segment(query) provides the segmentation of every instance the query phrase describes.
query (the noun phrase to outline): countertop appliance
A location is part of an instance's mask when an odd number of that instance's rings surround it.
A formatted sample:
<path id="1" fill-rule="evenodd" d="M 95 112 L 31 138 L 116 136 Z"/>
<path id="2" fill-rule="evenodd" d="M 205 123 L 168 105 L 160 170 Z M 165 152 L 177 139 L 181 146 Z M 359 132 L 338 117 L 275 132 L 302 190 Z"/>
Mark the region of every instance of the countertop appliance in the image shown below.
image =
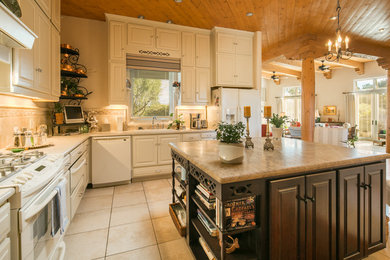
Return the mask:
<path id="1" fill-rule="evenodd" d="M 261 137 L 261 98 L 259 90 L 251 89 L 247 89 L 225 88 L 220 87 L 212 89 L 212 105 L 218 108 L 216 113 L 218 114 L 217 118 L 223 122 L 232 123 L 243 122 L 246 126 L 246 120 L 244 117 L 244 106 L 251 106 L 251 117 L 249 121 L 250 129 L 250 133 L 251 137 Z"/>
<path id="2" fill-rule="evenodd" d="M 53 199 L 57 194 L 56 188 L 59 183 L 66 182 L 66 177 L 70 164 L 70 160 L 69 156 L 65 157 L 61 155 L 47 155 L 39 151 L 17 153 L 15 154 L 9 153 L 0 155 L 1 168 L 0 188 L 7 188 L 11 187 L 15 189 L 15 195 L 10 199 L 11 205 L 11 259 L 51 259 L 54 254 L 59 255 L 61 260 L 64 255 L 65 245 L 62 240 L 62 236 L 61 232 L 56 232 L 54 236 L 48 235 L 48 229 L 51 225 L 52 218 L 50 213 L 54 210 L 53 203 Z"/>
<path id="3" fill-rule="evenodd" d="M 198 114 L 191 113 L 190 116 L 190 128 L 193 129 L 201 129 L 202 125 L 201 124 L 201 118 L 200 120 L 201 114 L 198 113 Z"/>
<path id="4" fill-rule="evenodd" d="M 128 183 L 131 179 L 131 140 L 129 136 L 115 136 L 111 137 L 96 137 L 92 138 L 92 183 L 93 187 L 104 186 L 112 184 L 119 184 Z"/>
<path id="5" fill-rule="evenodd" d="M 85 120 L 83 110 L 81 106 L 79 105 L 66 105 L 64 107 L 65 123 L 69 124 L 72 123 L 81 123 L 85 122 Z"/>

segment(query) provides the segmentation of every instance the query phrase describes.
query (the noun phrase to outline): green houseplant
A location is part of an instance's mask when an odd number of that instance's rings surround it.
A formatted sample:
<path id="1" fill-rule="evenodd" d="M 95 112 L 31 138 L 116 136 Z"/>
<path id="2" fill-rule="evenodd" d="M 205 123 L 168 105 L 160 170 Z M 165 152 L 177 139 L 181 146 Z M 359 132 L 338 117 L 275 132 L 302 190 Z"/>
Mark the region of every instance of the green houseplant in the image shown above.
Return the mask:
<path id="1" fill-rule="evenodd" d="M 241 121 L 236 124 L 230 124 L 222 122 L 218 124 L 218 126 L 216 130 L 217 134 L 217 140 L 219 140 L 219 154 L 220 160 L 224 163 L 241 163 L 243 159 L 244 155 L 244 146 L 241 139 L 244 135 L 245 131 L 245 126 Z"/>
<path id="2" fill-rule="evenodd" d="M 181 125 L 184 125 L 185 121 L 182 118 L 183 114 L 179 114 L 177 118 L 178 119 L 173 120 L 168 126 L 168 129 L 171 129 L 174 125 L 176 126 L 176 130 L 180 130 Z M 170 115 L 172 118 L 173 114 L 173 113 L 171 113 Z"/>
<path id="3" fill-rule="evenodd" d="M 64 122 L 63 105 L 62 107 L 61 103 L 58 102 L 54 104 L 54 108 L 55 122 L 58 125 L 63 124 Z"/>
<path id="4" fill-rule="evenodd" d="M 281 141 L 283 129 L 282 130 L 283 125 L 287 122 L 288 118 L 286 115 L 280 116 L 277 114 L 273 113 L 273 115 L 270 120 L 270 122 L 273 126 L 272 129 L 272 133 L 275 140 L 280 141 Z"/>

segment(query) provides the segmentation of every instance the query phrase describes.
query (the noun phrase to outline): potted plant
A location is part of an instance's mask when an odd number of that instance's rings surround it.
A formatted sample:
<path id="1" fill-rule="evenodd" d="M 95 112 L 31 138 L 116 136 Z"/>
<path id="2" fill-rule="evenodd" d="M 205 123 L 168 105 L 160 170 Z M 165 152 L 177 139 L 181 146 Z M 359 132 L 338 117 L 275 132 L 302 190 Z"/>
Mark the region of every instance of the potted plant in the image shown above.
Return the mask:
<path id="1" fill-rule="evenodd" d="M 236 124 L 230 124 L 222 122 L 217 125 L 218 126 L 216 130 L 217 134 L 216 138 L 220 141 L 219 144 L 219 156 L 222 162 L 227 163 L 238 163 L 242 162 L 244 154 L 244 146 L 241 139 L 244 135 L 245 131 L 245 126 L 241 121 Z"/>
<path id="2" fill-rule="evenodd" d="M 179 114 L 177 119 L 173 120 L 168 126 L 168 129 L 171 129 L 174 125 L 176 126 L 176 130 L 180 130 L 181 125 L 184 125 L 185 121 L 184 122 L 182 118 L 183 114 Z M 173 114 L 173 113 L 171 113 L 170 115 L 172 118 Z"/>
<path id="3" fill-rule="evenodd" d="M 64 123 L 64 121 L 63 106 L 58 102 L 54 104 L 55 123 L 58 125 L 60 125 Z"/>
<path id="4" fill-rule="evenodd" d="M 282 128 L 283 126 L 286 122 L 288 118 L 285 114 L 284 116 L 280 116 L 277 114 L 273 113 L 273 115 L 271 119 L 270 118 L 270 123 L 273 125 L 272 129 L 272 133 L 275 140 L 280 141 L 281 141 L 283 130 Z"/>

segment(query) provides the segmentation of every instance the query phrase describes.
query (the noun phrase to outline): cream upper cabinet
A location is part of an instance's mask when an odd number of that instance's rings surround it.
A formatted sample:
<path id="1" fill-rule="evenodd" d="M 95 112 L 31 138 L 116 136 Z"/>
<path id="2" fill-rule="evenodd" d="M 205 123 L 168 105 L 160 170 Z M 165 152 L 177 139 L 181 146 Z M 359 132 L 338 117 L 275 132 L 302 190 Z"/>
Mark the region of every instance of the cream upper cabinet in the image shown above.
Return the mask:
<path id="1" fill-rule="evenodd" d="M 34 77 L 35 83 L 34 89 L 41 92 L 46 93 L 51 93 L 51 39 L 51 24 L 44 13 L 41 11 L 37 11 L 37 18 L 35 21 L 34 31 L 37 35 L 39 39 L 36 39 L 37 48 L 34 48 L 34 59 L 35 75 Z"/>
<path id="2" fill-rule="evenodd" d="M 253 37 L 243 36 L 237 36 L 236 41 L 236 54 L 241 55 L 252 55 L 253 51 Z"/>
<path id="3" fill-rule="evenodd" d="M 182 54 L 181 65 L 183 66 L 190 67 L 195 66 L 195 34 L 191 32 L 183 32 L 182 35 Z"/>
<path id="4" fill-rule="evenodd" d="M 170 30 L 166 29 L 156 28 L 156 48 L 158 49 L 167 50 L 171 50 L 176 51 L 181 49 L 181 39 L 180 32 L 176 30 Z"/>
<path id="5" fill-rule="evenodd" d="M 52 0 L 51 3 L 51 20 L 54 26 L 60 31 L 61 13 L 61 0 Z"/>
<path id="6" fill-rule="evenodd" d="M 162 135 L 158 136 L 158 142 L 157 146 L 158 154 L 158 164 L 161 165 L 168 164 L 172 162 L 171 152 L 171 148 L 169 147 L 169 143 L 176 143 L 181 141 L 181 137 L 178 133 L 174 135 Z"/>
<path id="7" fill-rule="evenodd" d="M 134 24 L 129 23 L 127 26 L 127 43 L 126 47 L 129 54 L 164 57 L 181 58 L 181 32 L 178 30 L 162 28 L 151 26 L 146 25 Z"/>
<path id="8" fill-rule="evenodd" d="M 235 71 L 235 54 L 225 53 L 219 53 L 217 54 L 216 55 L 216 66 L 215 70 L 217 74 L 216 77 L 217 85 L 221 85 L 234 86 L 235 84 L 235 80 L 236 76 Z"/>
<path id="9" fill-rule="evenodd" d="M 52 12 L 51 14 L 52 8 L 52 0 L 35 0 L 40 7 L 46 15 L 50 18 L 52 17 Z"/>
<path id="10" fill-rule="evenodd" d="M 206 68 L 196 68 L 196 102 L 199 103 L 207 103 L 209 99 L 210 87 L 210 69 Z"/>
<path id="11" fill-rule="evenodd" d="M 253 33 L 227 29 L 217 28 L 213 30 L 214 43 L 215 43 L 213 55 L 213 64 L 215 64 L 215 68 L 213 76 L 213 85 L 216 86 L 241 87 L 250 88 L 254 86 L 253 71 Z"/>
<path id="12" fill-rule="evenodd" d="M 158 155 L 157 151 L 158 137 L 157 135 L 142 135 L 140 136 L 134 136 L 132 144 L 132 151 L 133 167 L 138 167 L 153 166 L 157 165 L 158 161 Z"/>
<path id="13" fill-rule="evenodd" d="M 52 73 L 51 78 L 52 76 L 51 92 L 52 90 L 51 94 L 55 97 L 60 97 L 61 86 L 60 85 L 60 35 L 56 28 L 52 26 L 51 30 L 52 38 L 52 48 L 51 46 L 52 54 L 52 60 L 51 58 L 52 66 L 51 64 Z"/>
<path id="14" fill-rule="evenodd" d="M 127 29 L 127 45 L 138 45 L 145 48 L 153 48 L 154 46 L 155 37 L 154 32 L 154 28 L 155 27 L 138 25 L 128 24 Z"/>
<path id="15" fill-rule="evenodd" d="M 252 69 L 248 69 L 248 64 L 252 64 L 252 58 L 254 58 L 250 55 L 236 55 L 235 59 L 235 67 L 236 65 L 235 72 L 235 84 L 242 86 L 251 86 L 253 83 L 253 71 Z"/>
<path id="16" fill-rule="evenodd" d="M 124 46 L 125 27 L 125 23 L 121 22 L 114 21 L 110 21 L 109 24 L 109 60 L 124 61 L 126 56 L 126 54 Z"/>
<path id="17" fill-rule="evenodd" d="M 196 82 L 195 73 L 195 67 L 182 67 L 181 84 L 181 100 L 182 104 L 191 104 L 195 103 L 195 87 Z"/>
<path id="18" fill-rule="evenodd" d="M 13 87 L 10 92 L 23 95 L 40 98 L 47 100 L 57 100 L 60 95 L 60 36 L 58 31 L 50 21 L 50 20 L 34 0 L 21 0 L 20 3 L 23 13 L 22 20 L 38 37 L 35 41 L 32 50 L 18 49 L 14 49 L 13 62 Z"/>
<path id="19" fill-rule="evenodd" d="M 126 87 L 126 67 L 125 63 L 123 63 L 109 62 L 109 66 L 108 64 L 109 70 L 109 80 L 108 78 L 109 86 L 109 104 L 111 105 L 115 104 L 126 105 L 129 103 L 129 94 Z"/>
<path id="20" fill-rule="evenodd" d="M 231 34 L 223 33 L 218 33 L 217 36 L 217 52 L 228 53 L 235 54 L 235 48 L 236 36 Z"/>
<path id="21" fill-rule="evenodd" d="M 197 34 L 196 37 L 196 65 L 197 67 L 208 68 L 210 67 L 210 35 Z"/>
<path id="22" fill-rule="evenodd" d="M 26 49 L 13 49 L 14 54 L 13 59 L 13 85 L 25 88 L 33 89 L 34 85 L 34 76 L 35 72 L 34 65 L 34 51 L 37 47 L 37 39 L 36 39 L 32 50 Z M 21 10 L 23 14 L 21 18 L 22 22 L 32 30 L 35 32 L 35 21 L 39 8 L 33 0 L 22 0 L 20 3 Z"/>

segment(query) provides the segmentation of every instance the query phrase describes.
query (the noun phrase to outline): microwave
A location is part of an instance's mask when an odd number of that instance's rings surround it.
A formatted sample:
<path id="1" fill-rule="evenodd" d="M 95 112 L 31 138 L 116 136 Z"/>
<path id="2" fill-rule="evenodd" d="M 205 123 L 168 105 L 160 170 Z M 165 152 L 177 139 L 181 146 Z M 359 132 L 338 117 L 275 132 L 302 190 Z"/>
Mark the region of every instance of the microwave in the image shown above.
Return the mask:
<path id="1" fill-rule="evenodd" d="M 83 110 L 81 106 L 79 105 L 65 105 L 64 108 L 65 122 L 66 124 L 77 123 L 83 123 L 85 122 Z"/>

